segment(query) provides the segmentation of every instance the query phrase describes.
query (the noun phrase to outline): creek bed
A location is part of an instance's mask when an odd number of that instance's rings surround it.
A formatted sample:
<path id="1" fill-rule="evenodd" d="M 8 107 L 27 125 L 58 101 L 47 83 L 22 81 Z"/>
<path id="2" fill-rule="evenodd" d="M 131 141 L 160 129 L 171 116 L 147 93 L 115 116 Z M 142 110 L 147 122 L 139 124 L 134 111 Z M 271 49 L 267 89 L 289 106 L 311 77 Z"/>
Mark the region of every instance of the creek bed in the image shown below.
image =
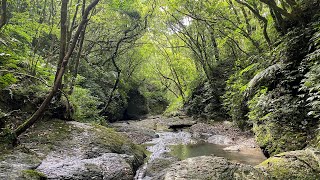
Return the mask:
<path id="1" fill-rule="evenodd" d="M 158 138 L 155 138 L 148 142 L 144 143 L 147 149 L 151 154 L 147 162 L 137 172 L 135 179 L 140 180 L 147 180 L 153 178 L 146 176 L 146 172 L 149 164 L 151 164 L 154 160 L 159 159 L 178 158 L 176 159 L 183 160 L 192 157 L 200 156 L 213 155 L 226 158 L 231 161 L 251 165 L 257 165 L 266 159 L 265 157 L 259 148 L 249 148 L 241 149 L 241 151 L 226 151 L 223 149 L 229 146 L 224 145 L 220 145 L 208 143 L 198 138 L 194 138 L 192 133 L 191 133 L 186 130 L 182 130 L 178 132 L 158 132 Z"/>

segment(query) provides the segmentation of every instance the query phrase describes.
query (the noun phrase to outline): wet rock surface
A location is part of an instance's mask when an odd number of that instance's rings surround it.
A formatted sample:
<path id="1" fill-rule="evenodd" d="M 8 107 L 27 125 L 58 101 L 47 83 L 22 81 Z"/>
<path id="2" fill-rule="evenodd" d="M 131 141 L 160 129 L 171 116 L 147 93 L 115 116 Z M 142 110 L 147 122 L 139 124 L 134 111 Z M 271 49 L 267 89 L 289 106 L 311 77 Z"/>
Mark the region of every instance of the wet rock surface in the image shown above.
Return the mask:
<path id="1" fill-rule="evenodd" d="M 75 122 L 66 122 L 56 120 L 48 122 L 41 122 L 37 124 L 21 138 L 21 145 L 12 151 L 4 152 L 6 154 L 1 156 L 0 167 L 0 179 L 24 179 L 25 172 L 36 174 L 43 174 L 50 179 L 133 179 L 135 173 L 138 167 L 142 165 L 145 156 L 142 147 L 137 146 L 121 135 L 113 130 L 102 126 Z"/>
<path id="2" fill-rule="evenodd" d="M 72 157 L 68 157 L 62 160 L 61 157 L 49 157 L 45 159 L 42 164 L 36 169 L 45 174 L 46 174 L 49 179 L 119 179 L 123 180 L 132 179 L 134 175 L 133 169 L 131 167 L 133 163 L 133 157 L 126 155 L 117 154 L 113 153 L 107 153 L 100 156 L 93 158 L 87 159 Z"/>
<path id="3" fill-rule="evenodd" d="M 206 123 L 196 123 L 190 118 L 182 117 L 166 118 L 159 116 L 155 116 L 144 120 L 115 123 L 111 125 L 135 142 L 144 145 L 150 153 L 148 160 L 138 171 L 135 179 L 143 180 L 163 178 L 164 169 L 167 169 L 175 163 L 179 163 L 181 161 L 180 156 L 176 156 L 173 150 L 178 148 L 178 153 L 188 153 L 182 157 L 193 157 L 193 155 L 198 156 L 198 152 L 194 153 L 193 151 L 206 151 L 207 147 L 214 148 L 221 148 L 217 151 L 212 151 L 224 156 L 228 154 L 226 149 L 224 153 L 223 148 L 234 147 L 236 148 L 235 153 L 228 155 L 230 157 L 237 160 L 237 153 L 241 152 L 242 159 L 238 159 L 241 163 L 244 158 L 252 156 L 245 154 L 258 153 L 263 157 L 261 159 L 253 159 L 252 164 L 258 164 L 264 160 L 263 155 L 253 139 L 251 134 L 241 132 L 241 131 L 233 127 L 231 123 L 227 122 L 219 122 L 211 125 Z M 172 125 L 185 125 L 190 126 L 189 128 L 179 129 L 171 129 Z M 218 146 L 210 146 L 210 142 L 215 144 Z M 202 143 L 208 143 L 203 145 Z M 205 153 L 210 153 L 210 151 Z"/>
<path id="4" fill-rule="evenodd" d="M 112 124 L 119 133 L 111 129 L 96 125 L 74 122 L 52 121 L 39 123 L 28 132 L 21 137 L 19 146 L 13 150 L 1 152 L 0 159 L 0 179 L 80 179 L 137 179 L 141 180 L 158 179 L 249 179 L 320 179 L 320 152 L 315 149 L 309 149 L 298 151 L 293 151 L 279 154 L 263 162 L 260 158 L 254 159 L 253 155 L 257 153 L 262 154 L 253 137 L 248 133 L 244 133 L 237 129 L 227 122 L 222 122 L 211 124 L 197 123 L 186 129 L 175 131 L 169 129 L 170 124 L 185 120 L 182 118 L 165 118 L 158 116 L 139 121 L 120 122 Z M 145 157 L 143 148 L 134 144 L 130 140 L 145 147 L 151 153 L 144 165 L 143 163 Z M 179 153 L 185 153 L 182 158 L 174 154 L 176 148 Z M 201 155 L 200 151 L 204 151 L 208 154 Z M 208 147 L 214 150 L 208 152 Z M 257 166 L 252 166 L 261 163 Z"/>
<path id="5" fill-rule="evenodd" d="M 214 179 L 218 180 L 223 179 L 239 179 L 237 180 L 257 179 L 258 180 L 267 179 L 267 176 L 260 170 L 248 165 L 232 163 L 221 157 L 209 156 L 202 156 L 198 157 L 190 158 L 173 164 L 168 168 L 164 170 L 153 179 L 165 180 L 186 179 L 196 179 L 200 180 L 205 179 Z"/>
<path id="6" fill-rule="evenodd" d="M 228 137 L 227 136 L 219 135 L 214 135 L 210 137 L 207 140 L 207 142 L 214 144 L 225 145 L 229 145 L 234 144 L 234 141 Z"/>

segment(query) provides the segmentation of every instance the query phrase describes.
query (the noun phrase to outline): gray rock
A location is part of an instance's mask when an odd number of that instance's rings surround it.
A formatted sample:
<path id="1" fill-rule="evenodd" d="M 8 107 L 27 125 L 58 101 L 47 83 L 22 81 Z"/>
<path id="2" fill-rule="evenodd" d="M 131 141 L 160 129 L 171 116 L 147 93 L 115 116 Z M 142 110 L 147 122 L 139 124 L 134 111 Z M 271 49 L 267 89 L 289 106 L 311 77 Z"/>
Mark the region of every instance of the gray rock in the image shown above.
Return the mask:
<path id="1" fill-rule="evenodd" d="M 6 155 L 0 159 L 0 179 L 17 179 L 22 176 L 22 174 L 23 170 L 36 168 L 40 163 L 42 161 L 34 154 L 30 154 L 22 152 L 21 153 L 20 149 L 14 151 L 10 154 Z"/>
<path id="2" fill-rule="evenodd" d="M 188 120 L 183 120 L 177 119 L 177 120 L 168 124 L 168 128 L 171 129 L 180 129 L 190 127 L 198 122 L 194 121 Z"/>
<path id="3" fill-rule="evenodd" d="M 175 162 L 179 161 L 178 160 L 177 158 L 158 158 L 156 159 L 155 159 L 149 163 L 148 164 L 146 170 L 146 176 L 152 177 L 159 173 L 164 169 L 169 167 L 169 166 Z"/>
<path id="4" fill-rule="evenodd" d="M 198 137 L 200 138 L 201 136 L 206 139 L 211 136 L 216 134 L 215 129 L 213 126 L 203 123 L 198 123 L 194 125 L 190 128 L 190 132 L 194 134 L 196 136 L 194 137 Z"/>
<path id="5" fill-rule="evenodd" d="M 229 145 L 234 144 L 234 141 L 228 137 L 227 136 L 219 135 L 214 135 L 210 137 L 209 137 L 207 141 L 209 143 L 221 145 Z"/>
<path id="6" fill-rule="evenodd" d="M 219 157 L 211 156 L 202 156 L 198 157 L 190 158 L 173 164 L 168 168 L 164 170 L 160 173 L 154 179 L 170 180 L 183 179 L 204 180 L 208 179 L 217 180 L 231 180 L 235 179 L 239 180 L 258 179 L 260 180 L 267 179 L 267 176 L 260 170 L 248 165 L 240 164 L 236 163 L 232 163 L 223 158 Z"/>
<path id="7" fill-rule="evenodd" d="M 85 179 L 133 179 L 135 171 L 143 164 L 144 154 L 142 148 L 135 145 L 112 129 L 101 126 L 75 122 L 67 122 L 52 120 L 49 122 L 40 122 L 26 133 L 25 136 L 21 136 L 21 147 L 0 155 L 0 179 L 24 179 L 30 175 L 46 176 L 50 179 L 74 179 L 78 180 Z"/>
<path id="8" fill-rule="evenodd" d="M 106 180 L 111 179 L 116 179 L 123 180 L 132 179 L 134 174 L 131 167 L 132 159 L 130 163 L 127 161 L 134 158 L 127 155 L 121 155 L 113 153 L 107 153 L 98 157 L 90 159 L 81 159 L 78 157 L 66 157 L 68 158 L 54 157 L 53 155 L 49 155 L 42 163 L 37 169 L 39 171 L 47 175 L 49 179 L 102 179 Z"/>

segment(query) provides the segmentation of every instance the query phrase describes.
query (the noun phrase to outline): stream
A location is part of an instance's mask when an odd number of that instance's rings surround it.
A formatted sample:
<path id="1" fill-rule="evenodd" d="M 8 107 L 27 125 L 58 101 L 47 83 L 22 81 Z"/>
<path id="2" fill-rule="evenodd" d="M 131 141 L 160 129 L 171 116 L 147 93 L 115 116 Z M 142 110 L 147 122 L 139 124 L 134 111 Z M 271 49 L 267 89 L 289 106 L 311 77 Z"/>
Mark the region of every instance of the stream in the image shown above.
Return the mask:
<path id="1" fill-rule="evenodd" d="M 157 132 L 157 138 L 154 138 L 150 141 L 143 144 L 150 153 L 151 153 L 146 163 L 137 171 L 136 175 L 135 180 L 148 180 L 153 178 L 149 177 L 146 172 L 149 165 L 153 163 L 156 160 L 162 159 L 164 160 L 168 159 L 172 159 L 183 160 L 192 157 L 209 155 L 213 155 L 226 158 L 227 159 L 234 162 L 246 164 L 254 166 L 257 165 L 266 159 L 259 148 L 249 148 L 241 149 L 241 151 L 228 151 L 223 149 L 230 146 L 226 145 L 221 145 L 209 143 L 199 138 L 194 138 L 192 133 L 188 132 L 188 129 L 184 129 L 177 132 Z"/>

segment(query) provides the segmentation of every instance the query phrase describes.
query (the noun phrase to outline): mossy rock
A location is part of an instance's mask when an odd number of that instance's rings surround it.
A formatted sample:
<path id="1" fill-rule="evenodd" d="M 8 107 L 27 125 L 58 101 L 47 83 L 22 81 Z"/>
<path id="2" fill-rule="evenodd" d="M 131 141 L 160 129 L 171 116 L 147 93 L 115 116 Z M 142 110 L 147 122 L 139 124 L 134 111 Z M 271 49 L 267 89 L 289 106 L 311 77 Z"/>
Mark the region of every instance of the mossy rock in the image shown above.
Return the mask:
<path id="1" fill-rule="evenodd" d="M 93 127 L 95 127 L 91 130 L 95 133 L 96 137 L 91 144 L 95 146 L 101 146 L 101 149 L 109 149 L 111 153 L 125 154 L 132 155 L 136 158 L 135 159 L 133 166 L 135 166 L 132 168 L 136 169 L 140 166 L 146 156 L 146 151 L 142 146 L 134 144 L 125 137 L 111 128 L 107 128 L 103 126 L 95 124 Z"/>
<path id="2" fill-rule="evenodd" d="M 256 166 L 262 168 L 274 179 L 288 179 L 295 180 L 293 179 L 300 180 L 302 179 L 307 180 L 311 180 L 320 179 L 320 160 L 319 162 L 320 155 L 320 151 L 309 149 L 305 149 L 307 150 L 292 151 L 279 154 L 272 157 L 263 162 L 260 165 Z"/>
<path id="3" fill-rule="evenodd" d="M 59 163 L 64 165 L 68 165 L 71 174 L 70 166 L 76 168 L 80 161 L 84 163 L 93 161 L 97 159 L 103 168 L 104 161 L 111 163 L 114 161 L 125 162 L 118 165 L 128 166 L 130 171 L 135 172 L 144 161 L 145 156 L 145 150 L 141 147 L 133 143 L 114 130 L 100 125 L 75 122 L 67 122 L 55 119 L 53 120 L 43 120 L 38 122 L 24 134 L 19 137 L 20 145 L 11 150 L 7 150 L 6 155 L 0 155 L 0 179 L 44 179 L 43 175 L 29 169 L 35 169 L 45 174 L 49 179 L 53 177 L 53 179 L 58 178 L 53 173 L 59 173 L 60 167 L 64 170 L 67 171 L 63 166 L 55 167 L 55 164 Z M 91 172 L 90 167 L 88 170 Z M 81 151 L 76 151 L 76 149 Z"/>
<path id="4" fill-rule="evenodd" d="M 29 180 L 34 179 L 40 179 L 38 178 L 32 178 L 35 177 L 30 175 L 31 171 L 25 171 L 31 169 L 35 168 L 41 163 L 41 159 L 33 152 L 32 152 L 28 149 L 22 146 L 19 146 L 14 149 L 5 151 L 0 153 L 5 153 L 0 155 L 0 179 L 25 179 Z M 29 172 L 29 174 L 25 174 L 28 173 Z"/>
<path id="5" fill-rule="evenodd" d="M 294 150 L 298 150 L 302 149 L 306 146 L 309 139 L 308 140 L 309 135 L 304 132 L 299 132 L 294 129 L 292 129 L 289 127 L 284 126 L 280 124 L 269 122 L 265 122 L 262 124 L 258 124 L 260 125 L 255 124 L 253 128 L 253 132 L 255 133 L 255 137 L 256 141 L 261 148 L 262 148 L 264 153 L 267 157 L 280 153 Z"/>
<path id="6" fill-rule="evenodd" d="M 79 133 L 83 131 L 82 129 L 76 127 L 71 124 L 66 122 L 66 121 L 56 119 L 53 119 L 49 120 L 43 120 L 39 121 L 30 129 L 24 134 L 20 137 L 19 141 L 23 144 L 32 144 L 32 146 L 37 146 L 37 149 L 41 149 L 41 153 L 46 154 L 53 150 L 60 148 L 61 144 L 67 139 L 69 139 L 72 137 L 72 133 Z"/>
<path id="7" fill-rule="evenodd" d="M 47 178 L 48 177 L 44 174 L 35 170 L 23 170 L 22 173 L 22 178 L 26 180 L 46 180 Z"/>

